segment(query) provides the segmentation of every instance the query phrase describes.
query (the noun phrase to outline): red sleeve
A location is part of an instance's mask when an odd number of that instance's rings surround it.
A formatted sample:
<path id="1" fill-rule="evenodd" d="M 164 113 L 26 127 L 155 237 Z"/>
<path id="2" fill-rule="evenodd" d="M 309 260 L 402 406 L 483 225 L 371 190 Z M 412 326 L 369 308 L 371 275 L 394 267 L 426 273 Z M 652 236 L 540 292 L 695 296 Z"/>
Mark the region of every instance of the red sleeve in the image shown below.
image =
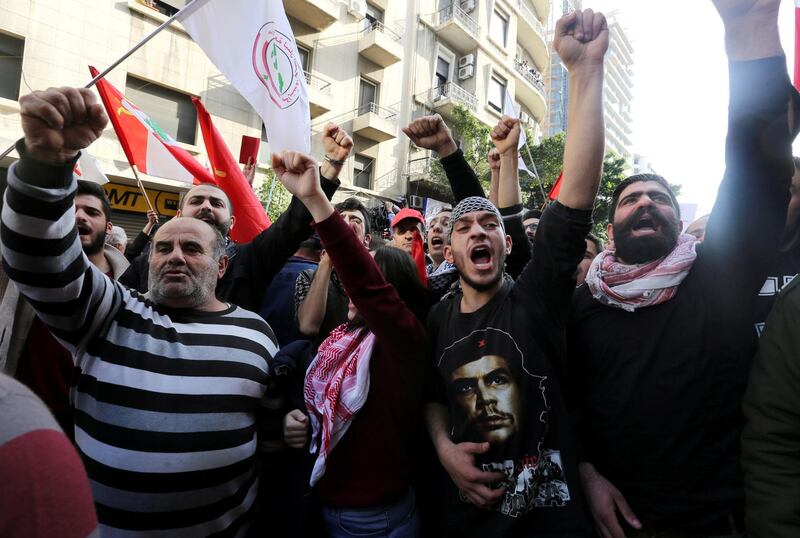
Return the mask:
<path id="1" fill-rule="evenodd" d="M 314 225 L 345 289 L 369 328 L 381 342 L 403 349 L 419 349 L 420 339 L 425 337 L 424 328 L 413 313 L 400 298 L 393 286 L 387 283 L 374 260 L 368 251 L 359 241 L 355 234 L 338 213 L 334 212 L 330 217 Z"/>
<path id="2" fill-rule="evenodd" d="M 87 476 L 81 460 L 65 435 L 59 431 L 47 429 L 38 429 L 13 438 L 0 446 L 0 536 L 29 537 L 49 537 L 53 536 L 83 538 L 88 536 L 97 529 L 97 519 Z"/>

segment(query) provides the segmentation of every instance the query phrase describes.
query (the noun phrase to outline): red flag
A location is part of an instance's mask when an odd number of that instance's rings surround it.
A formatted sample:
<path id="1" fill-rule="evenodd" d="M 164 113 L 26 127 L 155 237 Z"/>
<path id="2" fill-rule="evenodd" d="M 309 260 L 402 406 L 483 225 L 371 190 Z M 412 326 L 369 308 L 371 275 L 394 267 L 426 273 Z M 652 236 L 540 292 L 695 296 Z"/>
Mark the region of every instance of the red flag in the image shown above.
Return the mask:
<path id="1" fill-rule="evenodd" d="M 204 182 L 216 183 L 213 176 L 206 170 L 168 134 L 144 112 L 129 101 L 112 85 L 104 79 L 100 79 L 96 86 L 121 145 L 130 164 L 142 172 L 154 176 L 191 183 Z M 94 67 L 88 66 L 93 77 L 99 73 Z"/>
<path id="2" fill-rule="evenodd" d="M 246 243 L 252 241 L 257 235 L 271 224 L 270 220 L 233 156 L 225 144 L 200 99 L 191 97 L 197 111 L 199 123 L 210 162 L 213 169 L 217 184 L 228 196 L 234 208 L 236 221 L 230 233 L 232 239 L 238 243 Z"/>
<path id="3" fill-rule="evenodd" d="M 800 0 L 795 0 L 795 37 L 794 60 L 794 85 L 800 92 Z"/>
<path id="4" fill-rule="evenodd" d="M 556 181 L 553 185 L 548 194 L 548 199 L 552 201 L 556 200 L 559 194 L 563 177 L 563 171 L 561 171 Z"/>
<path id="5" fill-rule="evenodd" d="M 412 243 L 412 252 L 411 254 L 416 266 L 420 280 L 423 285 L 427 287 L 427 272 L 425 260 L 424 245 L 421 234 L 417 229 L 414 232 Z"/>

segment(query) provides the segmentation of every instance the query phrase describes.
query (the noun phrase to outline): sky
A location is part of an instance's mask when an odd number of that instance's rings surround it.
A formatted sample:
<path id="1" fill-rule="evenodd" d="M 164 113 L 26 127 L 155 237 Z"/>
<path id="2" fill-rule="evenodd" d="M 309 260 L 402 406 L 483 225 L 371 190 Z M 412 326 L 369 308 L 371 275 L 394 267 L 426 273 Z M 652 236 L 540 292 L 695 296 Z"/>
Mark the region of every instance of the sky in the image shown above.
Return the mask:
<path id="1" fill-rule="evenodd" d="M 728 92 L 728 79 L 722 23 L 710 0 L 671 0 L 667 3 L 648 0 L 583 0 L 583 7 L 598 10 L 607 14 L 616 11 L 616 18 L 626 30 L 634 48 L 632 117 L 634 121 L 632 139 L 634 151 L 647 157 L 656 171 L 671 182 L 682 185 L 680 203 L 698 203 L 698 216 L 708 213 L 712 208 L 724 169 L 724 146 Z M 779 24 L 783 46 L 790 67 L 793 61 L 794 21 L 794 2 L 782 0 Z M 795 155 L 800 151 L 800 143 L 795 143 Z"/>

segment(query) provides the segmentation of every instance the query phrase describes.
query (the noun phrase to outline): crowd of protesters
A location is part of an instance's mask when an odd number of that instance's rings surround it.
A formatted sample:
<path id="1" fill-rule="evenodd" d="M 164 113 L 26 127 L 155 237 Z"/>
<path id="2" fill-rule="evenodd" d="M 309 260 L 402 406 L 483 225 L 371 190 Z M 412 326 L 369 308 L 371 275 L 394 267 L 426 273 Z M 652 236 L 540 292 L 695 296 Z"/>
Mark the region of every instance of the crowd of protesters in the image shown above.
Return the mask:
<path id="1" fill-rule="evenodd" d="M 800 97 L 790 84 L 777 30 L 779 0 L 713 0 L 725 27 L 730 79 L 726 169 L 712 213 L 683 229 L 678 202 L 665 178 L 652 174 L 630 175 L 613 190 L 606 243 L 590 231 L 604 155 L 602 92 L 609 33 L 604 15 L 587 10 L 568 14 L 557 23 L 553 47 L 569 71 L 569 117 L 559 197 L 540 211 L 523 209 L 518 173 L 519 120 L 504 115 L 492 129 L 488 196 L 440 116 L 417 118 L 402 130 L 416 146 L 436 152 L 456 201 L 426 217 L 414 209 L 391 207 L 389 242 L 380 239 L 369 210 L 355 197 L 332 205 L 339 174 L 354 146 L 346 131 L 331 122 L 323 130 L 324 161 L 290 150 L 272 155 L 272 169 L 293 198 L 287 210 L 249 244 L 236 244 L 228 237 L 237 220 L 229 198 L 216 185 L 197 184 L 183 196 L 177 216 L 159 226 L 154 212 L 132 244 L 114 222 L 103 188 L 72 176 L 78 153 L 100 137 L 108 119 L 89 89 L 53 88 L 20 98 L 23 137 L 16 146 L 20 159 L 10 168 L 2 205 L 0 315 L 0 536 L 234 536 L 717 537 L 800 536 L 800 290 L 800 161 L 791 157 Z"/>

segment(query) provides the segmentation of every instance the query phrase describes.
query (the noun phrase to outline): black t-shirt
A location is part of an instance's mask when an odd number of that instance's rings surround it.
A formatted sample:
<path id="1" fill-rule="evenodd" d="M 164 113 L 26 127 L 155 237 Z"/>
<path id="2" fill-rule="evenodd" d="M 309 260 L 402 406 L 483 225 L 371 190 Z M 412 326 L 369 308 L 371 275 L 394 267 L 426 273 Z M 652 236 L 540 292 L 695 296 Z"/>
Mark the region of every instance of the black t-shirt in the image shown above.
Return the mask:
<path id="1" fill-rule="evenodd" d="M 741 407 L 751 360 L 758 344 L 754 326 L 756 296 L 779 250 L 793 169 L 787 111 L 791 89 L 783 56 L 750 62 L 732 63 L 726 172 L 697 257 L 689 273 L 671 300 L 631 312 L 607 306 L 594 299 L 585 284 L 577 289 L 568 330 L 570 380 L 574 380 L 583 455 L 619 490 L 644 525 L 691 529 L 724 519 L 729 512 L 741 506 L 743 497 L 739 443 L 743 421 Z"/>
<path id="2" fill-rule="evenodd" d="M 759 337 L 763 332 L 767 318 L 781 290 L 791 282 L 800 270 L 800 241 L 788 250 L 781 252 L 775 263 L 770 269 L 767 278 L 759 291 L 756 303 L 756 317 L 755 330 Z"/>
<path id="3" fill-rule="evenodd" d="M 492 511 L 481 510 L 461 498 L 451 481 L 447 480 L 444 511 L 445 534 L 455 536 L 584 536 L 588 531 L 582 495 L 578 479 L 573 438 L 562 395 L 558 373 L 565 357 L 564 331 L 571 296 L 575 283 L 575 269 L 585 250 L 584 239 L 590 228 L 590 212 L 572 210 L 556 203 L 543 215 L 536 238 L 536 254 L 515 283 L 506 281 L 500 291 L 477 312 L 460 314 L 461 294 L 449 295 L 433 309 L 429 317 L 429 334 L 435 346 L 434 358 L 439 370 L 443 403 L 450 407 L 452 441 L 457 442 L 490 442 L 491 452 L 475 458 L 478 468 L 506 473 L 506 494 Z"/>

